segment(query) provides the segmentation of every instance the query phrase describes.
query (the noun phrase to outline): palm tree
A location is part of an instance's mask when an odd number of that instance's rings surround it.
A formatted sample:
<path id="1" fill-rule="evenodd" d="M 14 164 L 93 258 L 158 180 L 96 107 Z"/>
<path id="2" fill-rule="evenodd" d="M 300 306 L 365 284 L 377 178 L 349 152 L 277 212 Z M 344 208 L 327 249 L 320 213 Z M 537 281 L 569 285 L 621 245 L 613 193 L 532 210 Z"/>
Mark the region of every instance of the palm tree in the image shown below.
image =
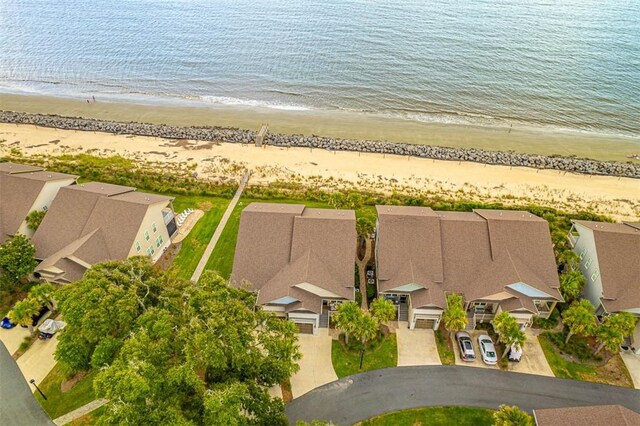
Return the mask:
<path id="1" fill-rule="evenodd" d="M 632 333 L 635 327 L 637 319 L 631 314 L 627 312 L 620 312 L 604 318 L 596 333 L 597 339 L 600 343 L 593 354 L 598 354 L 605 346 L 609 351 L 614 353 L 618 352 L 626 337 Z"/>
<path id="2" fill-rule="evenodd" d="M 579 270 L 572 270 L 566 273 L 565 273 L 560 276 L 560 290 L 566 302 L 571 302 L 577 299 L 580 295 L 586 283 L 586 279 Z"/>
<path id="3" fill-rule="evenodd" d="M 515 406 L 511 406 L 504 404 L 500 405 L 500 409 L 493 414 L 494 426 L 534 426 L 534 421 L 532 417 L 524 411 Z"/>
<path id="4" fill-rule="evenodd" d="M 11 310 L 8 314 L 9 319 L 14 323 L 28 327 L 31 334 L 33 333 L 32 317 L 38 314 L 41 308 L 41 305 L 39 301 L 33 298 L 28 298 L 21 301 L 17 302 L 12 311 Z"/>
<path id="5" fill-rule="evenodd" d="M 514 345 L 519 348 L 521 348 L 527 339 L 525 333 L 521 330 L 520 325 L 514 317 L 508 311 L 503 311 L 494 318 L 493 323 L 494 329 L 499 335 L 499 341 L 505 345 L 505 349 L 502 355 L 502 359 L 508 354 L 508 348 Z"/>
<path id="6" fill-rule="evenodd" d="M 594 334 L 598 325 L 596 316 L 594 312 L 594 308 L 590 301 L 584 299 L 579 302 L 575 302 L 567 309 L 563 312 L 562 317 L 564 323 L 568 328 L 568 333 L 565 342 L 566 345 L 570 338 L 575 334 L 586 336 L 590 336 Z"/>
<path id="7" fill-rule="evenodd" d="M 336 312 L 332 314 L 331 318 L 337 328 L 345 333 L 345 342 L 348 346 L 349 336 L 358 328 L 359 318 L 362 312 L 356 302 L 350 301 L 349 302 L 345 302 L 339 305 Z"/>
<path id="8" fill-rule="evenodd" d="M 448 331 L 457 331 L 464 330 L 468 322 L 463 306 L 462 297 L 454 293 L 447 296 L 447 306 L 442 315 L 442 320 Z"/>
<path id="9" fill-rule="evenodd" d="M 396 306 L 389 300 L 382 298 L 378 298 L 373 300 L 371 304 L 369 309 L 373 317 L 377 319 L 380 323 L 384 323 L 393 320 L 396 316 Z"/>

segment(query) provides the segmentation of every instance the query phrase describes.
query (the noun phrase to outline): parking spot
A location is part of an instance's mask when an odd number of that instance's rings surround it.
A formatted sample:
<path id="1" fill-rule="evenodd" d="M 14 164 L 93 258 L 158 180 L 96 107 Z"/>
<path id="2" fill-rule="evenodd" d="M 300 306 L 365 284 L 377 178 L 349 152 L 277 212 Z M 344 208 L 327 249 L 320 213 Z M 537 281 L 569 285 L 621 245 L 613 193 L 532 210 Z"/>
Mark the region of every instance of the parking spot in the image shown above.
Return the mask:
<path id="1" fill-rule="evenodd" d="M 516 372 L 540 375 L 545 376 L 554 377 L 553 372 L 545 356 L 536 334 L 531 328 L 526 328 L 525 332 L 527 339 L 523 347 L 523 353 L 520 362 L 509 362 L 508 365 L 507 370 Z"/>
<path id="2" fill-rule="evenodd" d="M 398 355 L 398 366 L 436 365 L 442 365 L 439 356 L 435 339 L 435 334 L 433 330 L 423 329 L 417 329 L 411 330 L 407 328 L 398 328 L 396 331 Z"/>
<path id="3" fill-rule="evenodd" d="M 25 337 L 29 337 L 29 332 L 27 328 L 17 326 L 10 329 L 0 329 L 0 341 L 2 341 L 5 346 L 10 354 L 13 355 L 19 348 Z"/>
<path id="4" fill-rule="evenodd" d="M 470 330 L 466 332 L 471 336 L 471 337 L 476 358 L 474 361 L 465 361 L 461 359 L 460 353 L 460 349 L 457 340 L 453 337 L 454 350 L 455 354 L 455 365 L 492 369 L 499 369 L 498 365 L 489 365 L 485 364 L 482 360 L 480 349 L 477 341 L 477 337 L 482 334 L 486 334 L 486 332 L 482 330 Z"/>

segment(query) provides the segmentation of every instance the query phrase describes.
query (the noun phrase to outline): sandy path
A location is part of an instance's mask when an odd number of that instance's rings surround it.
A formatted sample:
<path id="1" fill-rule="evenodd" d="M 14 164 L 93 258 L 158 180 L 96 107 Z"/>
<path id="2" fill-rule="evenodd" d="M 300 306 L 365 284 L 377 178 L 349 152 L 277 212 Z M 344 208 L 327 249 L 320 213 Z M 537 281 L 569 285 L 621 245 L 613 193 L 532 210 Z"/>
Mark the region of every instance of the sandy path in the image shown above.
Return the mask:
<path id="1" fill-rule="evenodd" d="M 332 152 L 315 149 L 242 146 L 237 144 L 214 144 L 209 142 L 173 141 L 157 138 L 52 129 L 25 125 L 0 124 L 0 154 L 6 153 L 12 148 L 18 148 L 24 155 L 86 153 L 104 156 L 118 154 L 141 161 L 162 163 L 167 162 L 196 164 L 199 176 L 239 178 L 247 167 L 253 170 L 252 183 L 264 183 L 279 180 L 295 181 L 324 188 L 336 187 L 375 190 L 382 192 L 400 191 L 480 201 L 500 201 L 517 204 L 532 202 L 570 210 L 586 210 L 611 215 L 619 219 L 640 220 L 640 180 L 624 178 L 580 175 L 549 170 L 539 170 L 521 167 L 495 166 L 466 162 L 449 162 L 411 157 L 345 152 Z"/>

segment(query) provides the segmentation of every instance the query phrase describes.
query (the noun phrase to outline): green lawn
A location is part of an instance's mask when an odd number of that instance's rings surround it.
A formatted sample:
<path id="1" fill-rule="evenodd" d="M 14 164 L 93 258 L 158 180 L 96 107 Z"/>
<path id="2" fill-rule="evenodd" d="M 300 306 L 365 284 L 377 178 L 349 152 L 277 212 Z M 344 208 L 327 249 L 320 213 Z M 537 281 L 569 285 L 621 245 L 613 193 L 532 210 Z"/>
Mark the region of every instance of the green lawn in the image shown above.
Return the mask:
<path id="1" fill-rule="evenodd" d="M 197 222 L 186 238 L 182 241 L 180 250 L 173 262 L 172 270 L 176 272 L 177 276 L 184 279 L 190 279 L 202 255 L 225 211 L 230 201 L 229 199 L 215 197 L 195 196 L 177 196 L 173 203 L 176 212 L 181 212 L 187 208 L 201 209 L 205 212 L 204 216 Z"/>
<path id="2" fill-rule="evenodd" d="M 589 365 L 570 361 L 562 357 L 556 348 L 546 336 L 540 335 L 538 338 L 546 358 L 555 376 L 561 378 L 586 381 L 609 384 L 619 386 L 633 388 L 633 384 L 625 365 L 619 354 L 614 355 L 605 365 Z"/>
<path id="3" fill-rule="evenodd" d="M 64 380 L 64 376 L 56 365 L 39 386 L 47 398 L 46 402 L 36 390 L 34 393 L 36 398 L 50 417 L 54 419 L 74 410 L 96 399 L 93 388 L 93 380 L 98 371 L 93 369 L 71 389 L 68 392 L 62 393 L 60 386 Z"/>
<path id="4" fill-rule="evenodd" d="M 73 426 L 86 426 L 95 425 L 98 419 L 104 414 L 106 407 L 103 406 L 67 424 Z"/>
<path id="5" fill-rule="evenodd" d="M 455 354 L 453 350 L 451 341 L 448 337 L 448 331 L 444 330 L 444 327 L 441 327 L 435 332 L 437 348 L 442 365 L 455 365 Z"/>
<path id="6" fill-rule="evenodd" d="M 332 340 L 332 363 L 336 373 L 339 378 L 367 371 L 392 367 L 397 366 L 397 344 L 395 334 L 390 334 L 378 341 L 373 343 L 365 352 L 362 370 L 359 369 L 360 355 L 360 351 L 348 351 L 342 341 Z"/>
<path id="7" fill-rule="evenodd" d="M 471 426 L 493 425 L 493 420 L 492 415 L 494 411 L 489 409 L 465 407 L 426 407 L 428 408 L 411 409 L 390 413 L 358 423 L 362 426 L 450 426 L 466 425 Z"/>

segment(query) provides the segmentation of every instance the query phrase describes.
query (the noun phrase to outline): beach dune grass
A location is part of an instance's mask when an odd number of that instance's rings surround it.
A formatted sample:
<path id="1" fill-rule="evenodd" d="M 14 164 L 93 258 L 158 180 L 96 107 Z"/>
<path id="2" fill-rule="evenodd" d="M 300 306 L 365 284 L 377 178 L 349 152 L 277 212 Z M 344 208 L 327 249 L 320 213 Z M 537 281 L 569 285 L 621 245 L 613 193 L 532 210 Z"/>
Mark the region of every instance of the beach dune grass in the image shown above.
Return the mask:
<path id="1" fill-rule="evenodd" d="M 358 426 L 468 426 L 488 426 L 493 425 L 493 410 L 481 408 L 463 407 L 452 407 L 430 407 L 404 410 L 396 412 L 389 413 L 369 419 L 358 424 Z"/>

